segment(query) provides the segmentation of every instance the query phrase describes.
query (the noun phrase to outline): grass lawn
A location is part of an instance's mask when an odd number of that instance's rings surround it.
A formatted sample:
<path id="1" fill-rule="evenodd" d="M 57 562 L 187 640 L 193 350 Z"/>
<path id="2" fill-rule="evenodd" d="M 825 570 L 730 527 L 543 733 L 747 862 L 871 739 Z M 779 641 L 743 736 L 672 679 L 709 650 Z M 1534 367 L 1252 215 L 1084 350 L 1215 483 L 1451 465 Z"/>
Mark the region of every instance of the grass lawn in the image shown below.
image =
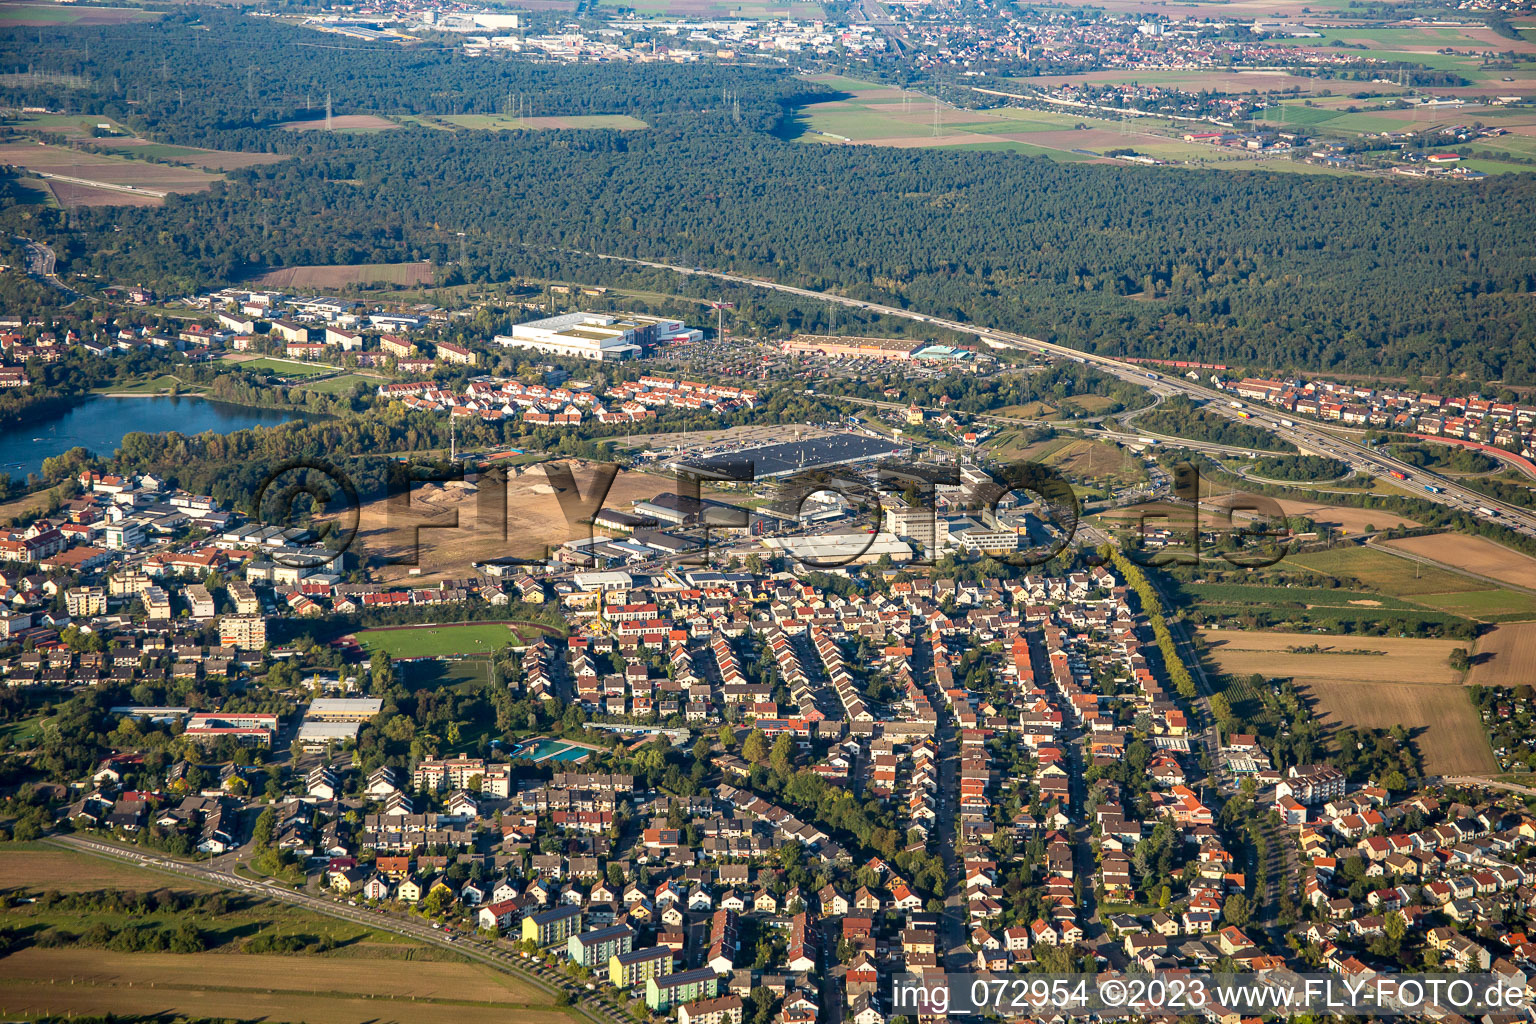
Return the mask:
<path id="1" fill-rule="evenodd" d="M 363 630 L 356 634 L 358 642 L 370 655 L 375 651 L 382 651 L 392 658 L 446 657 L 490 653 L 534 635 L 530 629 L 526 634 L 503 625 L 490 623 L 441 626 L 420 626 Z"/>
<path id="2" fill-rule="evenodd" d="M 1460 166 L 1490 174 L 1513 174 L 1522 173 L 1527 174 L 1536 173 L 1536 166 L 1491 160 L 1475 159 L 1465 159 L 1460 162 Z"/>
<path id="3" fill-rule="evenodd" d="M 226 357 L 225 361 L 241 368 L 266 372 L 288 377 L 311 377 L 337 372 L 337 367 L 263 357 L 247 360 L 233 360 Z"/>

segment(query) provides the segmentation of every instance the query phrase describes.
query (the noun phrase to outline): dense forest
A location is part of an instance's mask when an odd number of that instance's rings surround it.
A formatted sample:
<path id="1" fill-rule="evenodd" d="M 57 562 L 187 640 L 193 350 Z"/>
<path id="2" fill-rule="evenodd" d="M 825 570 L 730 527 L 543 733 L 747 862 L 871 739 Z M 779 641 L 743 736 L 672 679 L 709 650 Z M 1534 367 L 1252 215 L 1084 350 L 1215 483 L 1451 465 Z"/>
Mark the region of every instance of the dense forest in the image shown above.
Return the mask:
<path id="1" fill-rule="evenodd" d="M 793 144 L 772 130 L 816 84 L 771 70 L 716 65 L 616 67 L 468 58 L 427 48 L 318 49 L 309 31 L 201 7 L 161 26 L 57 29 L 48 70 L 83 75 L 93 84 L 82 92 L 47 86 L 0 90 L 0 101 L 106 112 L 169 141 L 294 153 L 296 159 L 231 174 L 229 183 L 158 207 L 80 209 L 72 230 L 39 216 L 31 227 L 55 242 L 68 271 L 180 290 L 233 280 L 261 266 L 423 259 L 457 263 L 461 230 L 469 258 L 457 270 L 473 282 L 560 275 L 603 283 L 627 271 L 571 253 L 578 249 L 732 270 L 1020 331 L 1107 354 L 1214 360 L 1283 370 L 1464 373 L 1476 380 L 1536 381 L 1536 177 L 1521 175 L 1456 186 L 1347 177 L 1069 165 L 999 153 Z M 539 113 L 631 113 L 651 123 L 646 131 L 447 132 L 412 127 L 363 136 L 276 130 L 329 89 L 339 111 L 499 111 L 516 92 L 537 91 Z M 0 33 L 0 71 L 37 62 L 36 35 Z M 741 90 L 743 117 L 738 123 L 717 98 L 723 88 Z M 262 51 L 262 73 L 214 54 Z"/>

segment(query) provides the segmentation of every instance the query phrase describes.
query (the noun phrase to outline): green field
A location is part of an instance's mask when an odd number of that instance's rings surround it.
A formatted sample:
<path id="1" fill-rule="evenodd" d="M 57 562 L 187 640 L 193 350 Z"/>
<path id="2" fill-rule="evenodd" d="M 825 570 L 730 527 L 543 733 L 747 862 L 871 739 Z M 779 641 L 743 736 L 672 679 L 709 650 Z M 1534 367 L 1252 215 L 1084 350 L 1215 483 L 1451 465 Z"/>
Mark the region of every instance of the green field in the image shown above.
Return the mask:
<path id="1" fill-rule="evenodd" d="M 1295 555 L 1286 560 L 1289 566 L 1298 565 L 1358 586 L 1362 589 L 1409 597 L 1417 595 L 1467 592 L 1487 589 L 1487 585 L 1451 572 L 1424 565 L 1367 547 L 1353 546 Z"/>
<path id="2" fill-rule="evenodd" d="M 1014 140 L 1003 139 L 978 143 L 967 143 L 961 142 L 947 143 L 940 140 L 934 148 L 974 151 L 1009 152 L 1035 157 L 1041 157 L 1060 162 L 1078 162 L 1093 159 L 1093 157 L 1085 154 L 1036 146 Z"/>
<path id="3" fill-rule="evenodd" d="M 1413 633 L 1425 628 L 1467 628 L 1467 616 L 1426 607 L 1422 598 L 1412 603 L 1371 590 L 1347 588 L 1334 589 L 1291 586 L 1224 584 L 1180 584 L 1175 601 L 1210 622 L 1219 621 L 1257 628 L 1284 629 L 1316 629 L 1347 633 Z"/>
<path id="4" fill-rule="evenodd" d="M 1536 160 L 1536 137 L 1517 135 L 1507 135 L 1494 138 L 1478 139 L 1466 144 L 1475 151 L 1486 150 L 1507 153 Z"/>
<path id="5" fill-rule="evenodd" d="M 1475 591 L 1428 595 L 1415 598 L 1417 602 L 1449 613 L 1488 622 L 1536 620 L 1536 596 L 1502 589 L 1485 589 Z"/>
<path id="6" fill-rule="evenodd" d="M 1460 166 L 1490 174 L 1536 173 L 1536 166 L 1491 160 L 1473 159 L 1460 160 Z"/>
<path id="7" fill-rule="evenodd" d="M 1324 123 L 1340 116 L 1340 111 L 1314 106 L 1309 106 L 1301 102 L 1281 104 L 1267 108 L 1262 114 L 1262 120 L 1279 123 L 1301 125 L 1314 125 Z"/>
<path id="8" fill-rule="evenodd" d="M 271 358 L 262 357 L 245 361 L 225 360 L 239 367 L 256 371 L 263 371 L 281 376 L 296 377 L 310 377 L 336 372 L 336 367 L 314 364 L 307 364 Z"/>
<path id="9" fill-rule="evenodd" d="M 1536 596 L 1501 588 L 1449 571 L 1398 557 L 1372 547 L 1356 546 L 1294 555 L 1285 562 L 1288 567 L 1302 567 L 1330 576 L 1349 586 L 1405 598 L 1412 603 L 1440 612 L 1487 622 L 1514 621 L 1536 618 Z"/>
<path id="10" fill-rule="evenodd" d="M 357 641 L 370 655 L 376 651 L 382 651 L 392 658 L 432 658 L 491 653 L 509 645 L 521 643 L 526 634 L 504 625 L 487 623 L 440 626 L 426 626 L 363 630 L 356 634 Z M 537 635 L 530 630 L 526 637 Z"/>

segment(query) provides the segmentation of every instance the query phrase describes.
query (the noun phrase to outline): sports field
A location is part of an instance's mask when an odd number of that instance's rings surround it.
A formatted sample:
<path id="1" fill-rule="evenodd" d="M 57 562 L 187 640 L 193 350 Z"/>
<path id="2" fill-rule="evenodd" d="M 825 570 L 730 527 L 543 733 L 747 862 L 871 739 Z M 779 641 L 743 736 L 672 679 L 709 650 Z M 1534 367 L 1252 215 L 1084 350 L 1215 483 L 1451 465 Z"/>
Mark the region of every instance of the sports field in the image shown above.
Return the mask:
<path id="1" fill-rule="evenodd" d="M 357 642 L 368 652 L 382 651 L 392 658 L 445 657 L 491 653 L 511 644 L 519 644 L 539 634 L 534 629 L 520 630 L 500 624 L 478 623 L 458 625 L 394 627 L 366 629 L 356 633 Z"/>
<path id="2" fill-rule="evenodd" d="M 338 289 L 354 285 L 364 286 L 379 284 L 398 285 L 407 287 L 431 285 L 434 269 L 430 260 L 410 263 L 384 264 L 322 265 L 298 266 L 271 270 L 250 282 L 260 287 Z"/>
<path id="3" fill-rule="evenodd" d="M 336 367 L 265 357 L 242 359 L 226 355 L 226 361 L 235 364 L 244 369 L 263 372 L 290 377 L 310 377 L 336 372 Z"/>
<path id="4" fill-rule="evenodd" d="M 1268 678 L 1291 678 L 1314 701 L 1318 719 L 1327 725 L 1387 729 L 1400 724 L 1411 731 L 1428 773 L 1445 774 L 1496 770 L 1484 729 L 1448 660 L 1450 651 L 1466 641 L 1238 631 L 1200 630 L 1200 636 L 1222 673 L 1244 677 L 1256 673 Z"/>

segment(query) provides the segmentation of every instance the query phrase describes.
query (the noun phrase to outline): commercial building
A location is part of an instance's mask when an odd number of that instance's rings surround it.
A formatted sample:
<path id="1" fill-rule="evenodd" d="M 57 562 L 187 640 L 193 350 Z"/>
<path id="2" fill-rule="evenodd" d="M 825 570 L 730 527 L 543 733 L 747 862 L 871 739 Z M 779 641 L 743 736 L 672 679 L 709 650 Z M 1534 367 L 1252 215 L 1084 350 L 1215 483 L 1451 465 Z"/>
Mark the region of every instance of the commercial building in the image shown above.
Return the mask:
<path id="1" fill-rule="evenodd" d="M 365 722 L 379 713 L 383 705 L 382 698 L 359 697 L 355 698 L 317 698 L 312 701 L 306 713 L 306 721 L 328 722 L 359 723 Z"/>
<path id="2" fill-rule="evenodd" d="M 908 447 L 887 439 L 856 433 L 843 433 L 813 439 L 790 441 L 737 450 L 713 456 L 681 458 L 669 464 L 670 469 L 696 472 L 706 479 L 715 478 L 739 479 L 747 463 L 752 467 L 751 479 L 758 481 L 778 479 L 816 470 L 873 463 L 901 455 Z"/>
<path id="3" fill-rule="evenodd" d="M 278 716 L 269 714 L 251 713 L 228 714 L 218 713 L 196 714 L 189 720 L 185 732 L 187 738 L 200 742 L 207 742 L 229 737 L 247 746 L 270 746 L 278 725 Z"/>
<path id="4" fill-rule="evenodd" d="M 681 321 L 630 313 L 603 313 L 573 312 L 513 326 L 511 336 L 499 335 L 493 339 L 497 345 L 555 355 L 598 361 L 612 361 L 637 358 L 649 347 L 668 342 L 701 338 L 701 332 L 687 328 Z"/>
<path id="5" fill-rule="evenodd" d="M 913 557 L 912 547 L 889 533 L 872 534 L 864 533 L 832 534 L 809 536 L 764 538 L 762 543 L 771 550 L 810 567 L 836 567 L 853 564 L 865 565 L 877 563 L 883 556 L 888 556 L 893 563 L 909 562 Z"/>
<path id="6" fill-rule="evenodd" d="M 811 354 L 829 357 L 845 357 L 897 361 L 912 360 L 914 352 L 925 346 L 924 342 L 907 339 L 898 339 L 818 335 L 795 335 L 782 344 L 782 351 L 792 354 Z"/>

